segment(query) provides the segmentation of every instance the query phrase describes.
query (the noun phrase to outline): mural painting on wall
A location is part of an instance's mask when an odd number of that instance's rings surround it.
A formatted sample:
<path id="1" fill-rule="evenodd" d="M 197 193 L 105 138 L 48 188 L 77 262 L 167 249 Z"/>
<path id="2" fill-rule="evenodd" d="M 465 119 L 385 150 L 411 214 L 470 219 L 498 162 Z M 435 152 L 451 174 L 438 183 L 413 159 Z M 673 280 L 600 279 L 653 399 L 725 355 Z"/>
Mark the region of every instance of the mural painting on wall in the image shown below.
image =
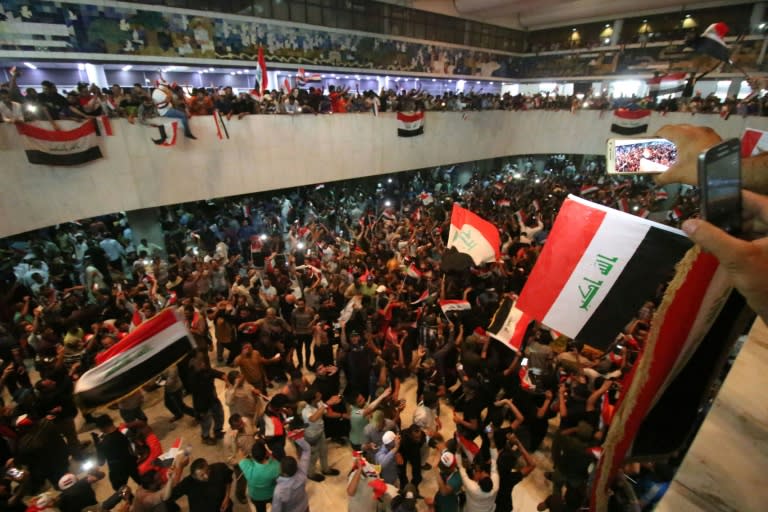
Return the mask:
<path id="1" fill-rule="evenodd" d="M 692 49 L 679 42 L 661 47 L 651 47 L 626 49 L 622 54 L 617 71 L 624 73 L 643 73 L 704 70 L 716 65 L 718 63 L 709 57 L 694 53 Z M 763 44 L 763 40 L 743 40 L 728 43 L 728 47 L 731 51 L 731 58 L 736 65 L 748 73 L 764 70 L 765 66 L 759 62 L 760 51 Z M 739 73 L 740 71 L 729 64 L 723 63 L 716 71 L 726 73 Z"/>
<path id="2" fill-rule="evenodd" d="M 153 56 L 187 58 L 213 58 L 256 61 L 259 46 L 263 46 L 268 61 L 300 65 L 316 65 L 452 75 L 511 77 L 517 72 L 519 58 L 492 52 L 403 41 L 374 36 L 294 27 L 262 21 L 243 21 L 243 17 L 229 18 L 199 16 L 191 11 L 161 12 L 131 8 L 106 2 L 99 6 L 40 0 L 0 0 L 0 50 L 28 50 Z"/>
<path id="3" fill-rule="evenodd" d="M 521 75 L 528 78 L 545 78 L 555 76 L 586 76 L 607 75 L 615 73 L 621 52 L 615 51 L 595 51 L 562 53 L 554 55 L 541 55 L 526 57 L 521 67 Z"/>

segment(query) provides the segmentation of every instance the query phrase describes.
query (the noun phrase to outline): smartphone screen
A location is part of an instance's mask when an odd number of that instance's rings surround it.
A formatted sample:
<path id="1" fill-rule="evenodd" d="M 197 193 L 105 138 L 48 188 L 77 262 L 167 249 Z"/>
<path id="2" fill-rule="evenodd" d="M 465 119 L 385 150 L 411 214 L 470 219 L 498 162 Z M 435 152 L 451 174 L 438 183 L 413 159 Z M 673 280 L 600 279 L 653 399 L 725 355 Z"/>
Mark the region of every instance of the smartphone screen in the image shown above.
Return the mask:
<path id="1" fill-rule="evenodd" d="M 701 211 L 702 217 L 711 223 L 730 233 L 735 234 L 741 230 L 741 170 L 740 141 L 736 138 L 725 141 L 699 155 L 698 167 L 699 175 L 699 185 L 701 189 Z"/>
<path id="2" fill-rule="evenodd" d="M 609 139 L 607 153 L 607 170 L 609 174 L 661 173 L 665 171 L 677 161 L 677 149 L 674 143 L 666 139 L 658 138 L 630 138 L 628 139 Z"/>

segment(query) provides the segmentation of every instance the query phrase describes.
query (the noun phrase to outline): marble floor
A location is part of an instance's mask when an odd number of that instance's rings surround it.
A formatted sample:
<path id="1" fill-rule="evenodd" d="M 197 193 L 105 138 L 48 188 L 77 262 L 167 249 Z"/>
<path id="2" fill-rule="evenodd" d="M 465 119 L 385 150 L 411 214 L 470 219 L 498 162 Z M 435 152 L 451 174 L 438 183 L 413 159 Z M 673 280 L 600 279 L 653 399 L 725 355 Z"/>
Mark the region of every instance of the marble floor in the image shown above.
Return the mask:
<path id="1" fill-rule="evenodd" d="M 165 409 L 162 399 L 162 388 L 146 394 L 144 408 L 153 429 L 166 449 L 179 437 L 193 446 L 191 458 L 204 457 L 210 462 L 225 460 L 221 443 L 214 446 L 208 446 L 201 443 L 199 429 L 190 418 L 185 418 L 175 423 L 170 423 L 171 414 Z M 322 483 L 308 482 L 308 492 L 310 499 L 310 509 L 314 512 L 318 511 L 341 510 L 333 508 L 347 503 L 346 488 L 346 477 L 351 468 L 352 456 L 350 447 L 329 442 L 329 462 L 331 466 L 340 470 L 341 475 L 336 477 L 327 477 Z M 514 489 L 513 496 L 516 511 L 534 511 L 537 504 L 545 498 L 550 487 L 544 476 L 545 471 L 551 470 L 551 464 L 544 453 L 537 451 L 534 455 L 538 468 Z M 403 426 L 407 427 L 411 422 L 415 404 L 416 382 L 414 378 L 410 378 L 401 387 L 401 396 L 408 402 L 402 414 Z M 434 470 L 422 472 L 424 478 L 419 490 L 423 496 L 432 496 L 436 491 Z M 455 428 L 452 418 L 452 409 L 443 405 L 441 409 L 442 432 L 446 437 L 451 436 Z M 105 480 L 96 484 L 95 488 L 99 499 L 103 499 L 113 493 L 109 483 Z M 248 512 L 247 506 L 236 503 L 235 512 Z M 217 381 L 217 387 L 223 403 L 224 386 L 222 382 Z M 87 430 L 81 430 L 81 440 L 91 439 Z M 437 457 L 433 449 L 429 462 L 435 467 Z M 179 503 L 183 510 L 189 510 L 185 497 Z M 421 499 L 418 504 L 418 510 L 428 510 Z M 119 421 L 118 411 L 109 411 L 112 417 Z M 190 397 L 185 400 L 190 404 Z"/>
<path id="2" fill-rule="evenodd" d="M 711 511 L 734 511 L 745 512 L 766 510 L 768 496 L 768 403 L 757 394 L 768 387 L 768 328 L 759 320 L 754 326 L 668 493 L 657 509 L 664 512 Z M 221 445 L 209 446 L 201 444 L 199 429 L 189 417 L 171 424 L 171 415 L 162 404 L 162 388 L 145 394 L 145 409 L 151 425 L 166 449 L 178 437 L 193 446 L 192 458 L 203 457 L 209 461 L 222 461 L 226 458 Z M 323 483 L 308 482 L 311 511 L 331 510 L 346 503 L 346 476 L 351 467 L 351 447 L 329 443 L 329 463 L 342 472 L 340 476 L 327 478 Z M 548 493 L 550 486 L 543 473 L 552 469 L 545 452 L 534 453 L 538 468 L 514 488 L 513 497 L 516 511 L 527 512 L 536 510 L 536 506 Z M 403 384 L 401 392 L 407 403 L 402 415 L 404 428 L 410 424 L 415 403 L 416 381 L 412 377 Z M 441 407 L 442 432 L 447 438 L 455 431 L 450 407 Z M 426 471 L 419 491 L 425 496 L 432 496 L 436 489 L 434 471 Z M 100 500 L 107 497 L 113 492 L 105 479 L 94 486 Z M 89 431 L 81 428 L 81 440 L 90 439 Z M 235 512 L 247 512 L 247 506 L 236 504 Z M 217 382 L 218 390 L 223 400 L 224 383 Z M 179 503 L 183 510 L 188 510 L 185 497 Z M 436 454 L 432 452 L 429 462 L 436 466 Z M 119 419 L 117 411 L 109 411 L 113 418 Z M 424 503 L 419 501 L 419 510 L 426 510 Z M 548 449 L 549 437 L 545 442 L 544 450 Z"/>

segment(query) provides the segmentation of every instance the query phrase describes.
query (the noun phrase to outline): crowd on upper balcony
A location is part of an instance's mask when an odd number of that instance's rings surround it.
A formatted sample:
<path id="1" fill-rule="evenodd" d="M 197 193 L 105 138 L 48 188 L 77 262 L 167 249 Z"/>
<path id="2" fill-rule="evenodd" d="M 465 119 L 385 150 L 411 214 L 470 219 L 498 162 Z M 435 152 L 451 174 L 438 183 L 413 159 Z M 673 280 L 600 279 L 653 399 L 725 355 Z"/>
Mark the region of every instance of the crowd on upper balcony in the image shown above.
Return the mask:
<path id="1" fill-rule="evenodd" d="M 40 90 L 28 86 L 23 92 L 17 83 L 19 72 L 14 69 L 8 82 L 0 84 L 0 114 L 3 122 L 55 121 L 65 119 L 80 120 L 100 116 L 121 117 L 147 124 L 151 118 L 167 114 L 169 108 L 180 118 L 211 114 L 216 111 L 228 118 L 259 114 L 295 114 L 366 113 L 415 111 L 554 110 L 606 110 L 619 107 L 646 108 L 664 112 L 717 113 L 726 118 L 731 115 L 768 115 L 768 95 L 753 94 L 743 99 L 728 97 L 724 100 L 713 94 L 705 96 L 698 92 L 691 98 L 646 96 L 614 97 L 604 93 L 562 94 L 557 90 L 533 94 L 516 94 L 469 90 L 432 93 L 422 89 L 388 88 L 378 92 L 353 90 L 348 87 L 331 84 L 325 89 L 320 85 L 301 88 L 266 90 L 263 94 L 257 90 L 236 92 L 231 86 L 190 88 L 158 82 L 158 88 L 149 88 L 137 83 L 129 88 L 116 84 L 106 89 L 82 81 L 73 90 L 60 92 L 55 84 L 49 80 L 42 81 Z M 158 100 L 155 93 L 160 88 L 167 98 Z"/>

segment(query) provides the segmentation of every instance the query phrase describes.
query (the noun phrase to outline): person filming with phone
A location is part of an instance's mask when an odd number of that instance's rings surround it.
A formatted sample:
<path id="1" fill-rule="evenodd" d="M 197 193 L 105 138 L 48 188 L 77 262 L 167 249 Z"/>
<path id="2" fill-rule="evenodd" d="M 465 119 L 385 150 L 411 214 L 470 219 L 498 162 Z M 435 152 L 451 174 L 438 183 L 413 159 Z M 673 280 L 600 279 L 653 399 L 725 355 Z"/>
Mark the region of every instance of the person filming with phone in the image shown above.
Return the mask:
<path id="1" fill-rule="evenodd" d="M 748 304 L 763 321 L 768 323 L 768 236 L 768 196 L 760 194 L 768 194 L 768 152 L 741 160 L 741 174 L 742 188 L 741 199 L 742 209 L 741 216 L 742 220 L 741 233 L 738 238 L 703 219 L 688 219 L 681 226 L 691 240 L 716 257 L 727 272 L 733 285 L 745 298 Z M 656 178 L 658 184 L 682 183 L 699 186 L 697 163 L 701 153 L 721 143 L 721 137 L 711 128 L 684 124 L 680 125 L 668 125 L 661 128 L 656 135 L 670 140 L 676 144 L 678 149 L 678 162 Z"/>

